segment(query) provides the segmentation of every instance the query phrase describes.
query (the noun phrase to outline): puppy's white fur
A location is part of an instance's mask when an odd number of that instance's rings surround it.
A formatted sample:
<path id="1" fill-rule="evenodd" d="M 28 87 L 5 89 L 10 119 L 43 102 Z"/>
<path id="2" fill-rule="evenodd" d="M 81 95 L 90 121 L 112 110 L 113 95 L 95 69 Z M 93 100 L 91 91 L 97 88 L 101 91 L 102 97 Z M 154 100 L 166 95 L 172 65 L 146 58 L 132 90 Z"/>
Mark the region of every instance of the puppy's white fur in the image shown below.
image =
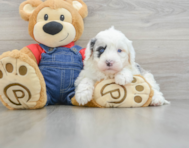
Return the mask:
<path id="1" fill-rule="evenodd" d="M 150 83 L 154 91 L 154 95 L 152 99 L 151 105 L 156 106 L 170 103 L 164 99 L 163 95 L 160 91 L 159 85 L 156 82 L 152 74 L 142 69 L 135 61 L 135 52 L 131 41 L 127 39 L 125 35 L 119 31 L 114 29 L 114 26 L 109 29 L 101 32 L 97 34 L 95 38 L 90 41 L 87 46 L 85 55 L 86 57 L 84 61 L 84 68 L 81 72 L 75 83 L 76 89 L 76 94 L 75 96 L 78 103 L 83 105 L 90 101 L 92 98 L 94 87 L 95 82 L 102 80 L 102 79 L 115 78 L 115 82 L 120 85 L 124 85 L 128 83 L 131 83 L 133 79 L 133 75 L 139 74 L 143 75 L 146 80 Z"/>

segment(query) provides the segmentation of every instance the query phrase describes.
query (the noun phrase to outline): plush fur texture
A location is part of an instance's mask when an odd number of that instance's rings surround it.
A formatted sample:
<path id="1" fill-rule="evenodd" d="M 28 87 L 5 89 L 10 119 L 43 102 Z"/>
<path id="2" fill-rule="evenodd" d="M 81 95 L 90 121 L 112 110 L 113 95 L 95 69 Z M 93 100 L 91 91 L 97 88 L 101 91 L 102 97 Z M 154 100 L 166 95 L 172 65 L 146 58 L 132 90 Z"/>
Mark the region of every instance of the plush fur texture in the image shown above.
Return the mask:
<path id="1" fill-rule="evenodd" d="M 31 51 L 31 50 L 26 47 L 24 47 L 19 51 L 29 56 L 29 58 L 30 58 L 36 63 L 37 63 L 36 59 L 32 52 Z"/>
<path id="2" fill-rule="evenodd" d="M 25 5 L 30 4 L 34 7 L 36 7 L 40 5 L 41 3 L 42 5 L 42 1 L 38 0 L 28 0 L 24 2 L 20 5 L 19 10 L 20 16 L 21 16 L 23 20 L 28 21 L 29 21 L 29 19 L 31 15 L 31 13 L 27 13 L 23 10 Z"/>
<path id="3" fill-rule="evenodd" d="M 116 83 L 120 85 L 124 85 L 132 82 L 133 78 L 133 75 L 141 74 L 149 83 L 154 91 L 154 95 L 152 99 L 151 105 L 158 105 L 169 104 L 169 102 L 164 99 L 163 95 L 160 91 L 159 86 L 156 82 L 152 74 L 146 71 L 141 72 L 136 63 L 135 62 L 135 52 L 131 41 L 126 38 L 124 34 L 117 30 L 113 27 L 109 29 L 101 32 L 94 38 L 88 43 L 86 51 L 86 58 L 84 62 L 85 67 L 84 67 L 75 83 L 76 89 L 76 99 L 78 103 L 83 105 L 90 101 L 91 101 L 93 93 L 94 88 L 94 84 L 102 79 L 114 78 Z"/>
<path id="4" fill-rule="evenodd" d="M 87 17 L 88 13 L 87 5 L 81 0 L 77 0 L 78 2 L 82 4 L 82 9 L 79 9 L 79 14 L 81 15 L 83 19 L 86 17 Z M 72 0 L 72 4 L 74 1 L 76 0 Z"/>

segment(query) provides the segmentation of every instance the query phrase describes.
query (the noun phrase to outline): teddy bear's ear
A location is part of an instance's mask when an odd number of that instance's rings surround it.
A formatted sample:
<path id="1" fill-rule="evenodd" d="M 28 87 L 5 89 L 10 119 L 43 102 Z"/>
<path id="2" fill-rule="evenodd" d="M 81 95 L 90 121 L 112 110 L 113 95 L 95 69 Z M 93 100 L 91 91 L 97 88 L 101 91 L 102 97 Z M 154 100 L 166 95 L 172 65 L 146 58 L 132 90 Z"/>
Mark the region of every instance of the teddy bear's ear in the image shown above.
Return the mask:
<path id="1" fill-rule="evenodd" d="M 21 4 L 19 8 L 19 11 L 20 15 L 22 18 L 23 19 L 26 21 L 29 21 L 29 19 L 31 15 L 38 5 L 39 5 L 43 2 L 40 0 L 28 0 L 22 3 Z"/>
<path id="2" fill-rule="evenodd" d="M 88 14 L 88 9 L 86 4 L 81 0 L 72 0 L 72 4 L 73 6 L 79 13 L 82 17 L 83 18 L 85 18 Z"/>

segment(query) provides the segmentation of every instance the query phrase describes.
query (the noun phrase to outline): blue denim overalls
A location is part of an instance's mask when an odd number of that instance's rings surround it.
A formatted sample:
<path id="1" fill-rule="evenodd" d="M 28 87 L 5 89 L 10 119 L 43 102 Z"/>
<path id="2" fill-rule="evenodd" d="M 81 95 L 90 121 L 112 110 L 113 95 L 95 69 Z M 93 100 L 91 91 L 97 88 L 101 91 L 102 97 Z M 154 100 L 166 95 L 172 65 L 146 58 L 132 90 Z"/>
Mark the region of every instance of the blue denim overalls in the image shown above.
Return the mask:
<path id="1" fill-rule="evenodd" d="M 39 62 L 39 67 L 44 77 L 46 83 L 47 95 L 47 104 L 45 105 L 53 105 L 57 104 L 72 105 L 71 100 L 71 99 L 75 94 L 75 90 L 74 83 L 80 72 L 83 68 L 82 55 L 78 52 L 82 49 L 81 47 L 76 45 L 70 48 L 63 47 L 51 48 L 46 46 L 42 44 L 39 45 L 44 49 L 46 53 L 42 53 L 42 57 L 40 63 Z"/>

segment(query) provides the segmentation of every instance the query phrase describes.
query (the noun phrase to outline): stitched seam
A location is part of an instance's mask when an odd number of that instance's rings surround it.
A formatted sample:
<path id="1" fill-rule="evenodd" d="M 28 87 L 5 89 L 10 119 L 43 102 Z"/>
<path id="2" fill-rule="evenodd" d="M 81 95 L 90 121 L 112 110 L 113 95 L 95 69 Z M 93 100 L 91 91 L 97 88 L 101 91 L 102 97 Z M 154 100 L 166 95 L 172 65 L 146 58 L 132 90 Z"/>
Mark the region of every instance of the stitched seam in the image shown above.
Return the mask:
<path id="1" fill-rule="evenodd" d="M 69 84 L 68 88 L 62 90 L 69 90 L 71 88 L 72 80 L 71 82 L 72 75 L 72 71 L 74 70 L 71 70 L 71 74 Z"/>
<path id="2" fill-rule="evenodd" d="M 80 53 L 78 54 L 80 58 L 80 62 L 82 63 L 82 68 L 83 66 L 82 55 Z"/>
<path id="3" fill-rule="evenodd" d="M 3 67 L 4 71 L 6 74 L 7 76 L 7 72 L 1 60 L 2 69 Z"/>
<path id="4" fill-rule="evenodd" d="M 78 63 L 72 62 L 67 62 L 55 61 L 44 61 L 40 62 L 40 63 L 44 62 L 42 63 L 46 63 L 50 62 L 53 63 L 51 62 L 56 63 L 71 63 L 79 65 Z"/>
<path id="5" fill-rule="evenodd" d="M 69 84 L 70 85 L 66 88 L 64 88 L 64 84 L 61 90 L 60 89 L 61 93 L 63 91 L 64 92 L 65 90 L 65 92 L 69 90 L 71 87 L 72 83 L 71 78 L 72 78 L 72 74 L 73 70 L 71 70 L 71 74 Z M 64 79 L 65 77 L 65 70 L 64 72 Z M 63 82 L 62 82 L 63 84 L 65 83 Z"/>
<path id="6" fill-rule="evenodd" d="M 64 89 L 64 83 L 62 79 L 65 75 L 64 72 L 66 71 L 61 71 L 61 84 L 60 93 L 63 87 Z"/>
<path id="7" fill-rule="evenodd" d="M 73 70 L 82 71 L 80 69 L 70 68 L 63 68 L 57 67 L 45 66 L 41 66 L 40 69 L 41 67 L 46 68 L 55 68 L 65 70 L 65 69 L 69 70 Z"/>
<path id="8" fill-rule="evenodd" d="M 53 61 L 43 61 L 41 62 L 40 63 L 40 64 L 47 63 L 53 63 L 51 62 L 55 63 L 59 63 L 62 64 L 60 63 L 65 64 L 65 65 L 60 65 L 63 66 L 71 66 L 75 65 L 79 66 L 83 68 L 83 64 L 73 63 L 69 62 L 71 63 L 66 62 L 68 63 L 63 62 Z M 67 64 L 71 64 L 70 65 L 66 65 Z"/>
<path id="9" fill-rule="evenodd" d="M 66 52 L 62 51 L 63 52 L 57 52 L 52 55 L 62 55 L 60 54 L 67 55 L 73 55 L 73 53 L 68 52 L 70 53 Z"/>
<path id="10" fill-rule="evenodd" d="M 79 65 L 77 62 L 48 61 L 48 60 L 43 60 L 42 62 L 45 62 L 48 63 L 48 62 L 57 62 L 57 63 L 74 63 Z M 82 64 L 83 62 L 81 62 Z M 40 62 L 41 63 L 41 62 Z"/>
<path id="11" fill-rule="evenodd" d="M 69 84 L 68 88 L 63 89 L 64 91 L 65 89 L 65 91 L 70 89 L 72 83 L 71 83 L 72 71 L 74 70 L 71 70 L 71 74 Z"/>

